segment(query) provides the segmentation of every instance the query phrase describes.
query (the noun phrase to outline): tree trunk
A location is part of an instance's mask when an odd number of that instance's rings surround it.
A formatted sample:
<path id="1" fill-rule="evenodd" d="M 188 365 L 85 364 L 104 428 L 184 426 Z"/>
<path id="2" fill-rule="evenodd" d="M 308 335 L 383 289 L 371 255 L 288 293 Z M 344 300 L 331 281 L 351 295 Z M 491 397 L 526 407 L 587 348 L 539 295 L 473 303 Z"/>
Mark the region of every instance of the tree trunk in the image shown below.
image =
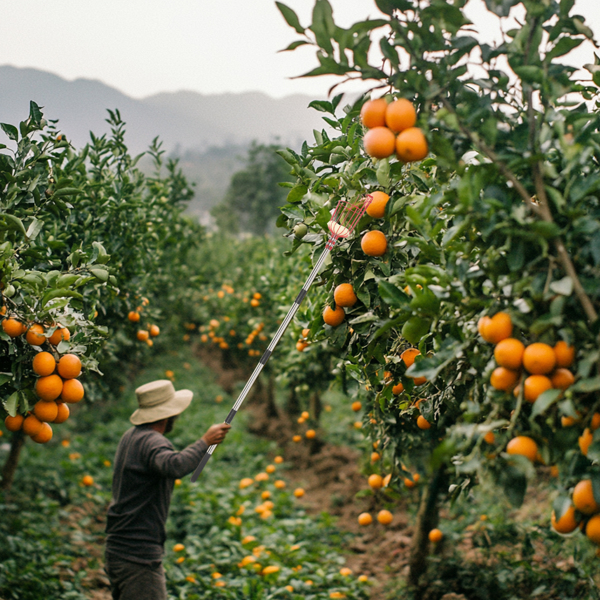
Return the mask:
<path id="1" fill-rule="evenodd" d="M 279 412 L 276 405 L 275 398 L 275 378 L 271 372 L 268 376 L 266 391 L 266 399 L 267 403 L 266 408 L 266 413 L 268 417 L 273 418 L 279 418 Z"/>
<path id="2" fill-rule="evenodd" d="M 4 491 L 9 491 L 12 485 L 21 450 L 25 442 L 25 434 L 20 430 L 13 434 L 10 452 L 4 465 L 2 471 L 2 480 L 0 483 L 0 488 Z"/>
<path id="3" fill-rule="evenodd" d="M 292 387 L 286 403 L 286 412 L 290 418 L 295 419 L 301 412 L 301 408 L 299 400 L 296 392 L 294 387 Z"/>
<path id="4" fill-rule="evenodd" d="M 415 598 L 419 600 L 422 596 L 423 590 L 420 586 L 421 577 L 426 573 L 429 544 L 429 531 L 437 526 L 439 519 L 439 508 L 437 504 L 438 496 L 441 490 L 444 477 L 444 467 L 442 466 L 437 471 L 427 488 L 423 491 L 417 516 L 416 527 L 412 542 L 409 563 L 409 582 L 415 588 L 416 594 Z"/>
<path id="5" fill-rule="evenodd" d="M 317 422 L 319 422 L 320 417 L 322 410 L 322 404 L 320 395 L 318 392 L 314 392 L 311 396 L 309 402 L 309 411 L 312 418 Z"/>

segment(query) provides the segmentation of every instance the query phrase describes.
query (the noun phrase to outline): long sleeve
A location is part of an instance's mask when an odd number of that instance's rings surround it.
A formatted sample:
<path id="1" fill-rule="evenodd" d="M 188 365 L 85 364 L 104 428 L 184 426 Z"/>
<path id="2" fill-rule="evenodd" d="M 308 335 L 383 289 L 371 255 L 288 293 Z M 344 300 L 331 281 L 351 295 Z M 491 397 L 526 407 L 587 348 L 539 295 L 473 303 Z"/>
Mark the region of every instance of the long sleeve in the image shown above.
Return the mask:
<path id="1" fill-rule="evenodd" d="M 164 438 L 165 443 L 155 446 L 151 448 L 148 457 L 148 464 L 151 470 L 155 471 L 164 477 L 175 479 L 184 477 L 194 471 L 208 447 L 204 440 L 199 440 L 183 450 L 179 452 L 174 451 L 172 445 Z"/>

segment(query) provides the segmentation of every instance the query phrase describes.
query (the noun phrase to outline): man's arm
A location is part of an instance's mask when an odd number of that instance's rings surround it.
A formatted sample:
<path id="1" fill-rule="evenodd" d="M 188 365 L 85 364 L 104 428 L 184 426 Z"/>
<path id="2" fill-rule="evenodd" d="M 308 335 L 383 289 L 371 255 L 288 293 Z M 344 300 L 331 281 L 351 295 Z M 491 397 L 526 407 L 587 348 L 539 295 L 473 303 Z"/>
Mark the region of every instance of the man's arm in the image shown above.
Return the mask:
<path id="1" fill-rule="evenodd" d="M 158 472 L 163 476 L 175 479 L 184 477 L 193 471 L 210 445 L 221 443 L 232 425 L 224 423 L 211 426 L 201 439 L 179 452 L 174 451 L 169 441 L 160 434 L 160 438 L 152 438 L 153 446 L 150 450 L 148 460 L 150 468 Z"/>

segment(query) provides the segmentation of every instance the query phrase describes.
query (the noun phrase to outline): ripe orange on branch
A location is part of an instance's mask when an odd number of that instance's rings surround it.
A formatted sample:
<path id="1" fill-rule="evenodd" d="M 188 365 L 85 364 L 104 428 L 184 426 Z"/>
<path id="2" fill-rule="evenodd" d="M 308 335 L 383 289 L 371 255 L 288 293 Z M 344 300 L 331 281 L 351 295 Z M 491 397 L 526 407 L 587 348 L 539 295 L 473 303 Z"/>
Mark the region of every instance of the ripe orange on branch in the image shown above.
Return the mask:
<path id="1" fill-rule="evenodd" d="M 478 330 L 481 336 L 486 342 L 496 344 L 505 339 L 511 336 L 513 328 L 511 317 L 506 312 L 498 312 L 492 318 L 486 316 L 481 318 L 478 323 Z"/>
<path id="2" fill-rule="evenodd" d="M 571 504 L 560 519 L 556 520 L 556 516 L 555 511 L 552 511 L 551 520 L 551 524 L 554 530 L 562 534 L 566 534 L 570 533 L 576 529 L 578 525 L 578 523 L 575 517 L 575 509 Z"/>
<path id="3" fill-rule="evenodd" d="M 345 317 L 345 313 L 344 309 L 340 306 L 336 306 L 335 310 L 328 305 L 323 312 L 323 318 L 324 322 L 332 327 L 335 327 L 339 325 L 343 322 Z"/>
<path id="4" fill-rule="evenodd" d="M 420 355 L 420 351 L 415 348 L 408 348 L 402 352 L 400 357 L 408 368 L 414 364 L 416 356 Z"/>
<path id="5" fill-rule="evenodd" d="M 440 542 L 443 537 L 443 535 L 442 531 L 436 528 L 434 528 L 429 532 L 428 536 L 429 540 L 433 543 L 437 543 Z"/>
<path id="6" fill-rule="evenodd" d="M 503 391 L 510 391 L 516 385 L 518 377 L 518 373 L 516 372 L 501 366 L 496 368 L 492 373 L 490 380 L 490 383 L 495 389 Z"/>
<path id="7" fill-rule="evenodd" d="M 535 462 L 538 452 L 538 447 L 536 442 L 531 438 L 527 436 L 517 436 L 509 441 L 506 450 L 507 454 L 524 456 L 532 462 Z"/>
<path id="8" fill-rule="evenodd" d="M 561 340 L 555 344 L 554 349 L 556 360 L 556 367 L 569 367 L 573 364 L 575 356 L 575 349 L 573 346 L 569 346 L 566 342 Z"/>
<path id="9" fill-rule="evenodd" d="M 561 368 L 556 369 L 552 375 L 551 380 L 553 388 L 565 390 L 573 384 L 575 380 L 574 376 L 570 370 L 561 367 Z"/>
<path id="10" fill-rule="evenodd" d="M 54 371 L 56 367 L 56 361 L 54 357 L 51 353 L 47 352 L 39 352 L 34 358 L 32 364 L 33 371 L 38 375 L 42 376 L 46 376 L 51 375 Z"/>
<path id="11" fill-rule="evenodd" d="M 386 158 L 392 155 L 396 148 L 396 138 L 394 134 L 388 127 L 376 126 L 368 131 L 364 136 L 363 141 L 365 151 L 370 157 L 381 159 Z"/>
<path id="12" fill-rule="evenodd" d="M 138 312 L 134 311 L 130 311 L 128 314 L 128 319 L 129 321 L 134 323 L 139 322 L 140 318 L 140 314 Z"/>
<path id="13" fill-rule="evenodd" d="M 383 218 L 385 213 L 385 209 L 388 201 L 389 201 L 389 195 L 381 191 L 374 191 L 369 194 L 372 198 L 372 199 L 366 210 L 366 214 L 374 218 Z"/>
<path id="14" fill-rule="evenodd" d="M 600 507 L 593 493 L 593 488 L 591 480 L 587 479 L 577 483 L 573 491 L 572 499 L 574 507 L 580 512 L 586 515 L 590 515 L 600 511 Z"/>
<path id="15" fill-rule="evenodd" d="M 39 346 L 43 344 L 46 340 L 44 327 L 40 324 L 34 323 L 29 328 L 26 335 L 26 340 L 29 344 Z"/>
<path id="16" fill-rule="evenodd" d="M 70 337 L 70 332 L 68 328 L 59 326 L 57 328 L 48 339 L 51 344 L 56 346 L 62 341 L 69 341 Z"/>
<path id="17" fill-rule="evenodd" d="M 387 251 L 387 240 L 385 234 L 378 230 L 373 230 L 366 233 L 361 240 L 361 247 L 364 253 L 369 256 L 382 256 Z"/>
<path id="18" fill-rule="evenodd" d="M 428 155 L 428 142 L 422 130 L 416 127 L 410 127 L 401 132 L 396 139 L 396 153 L 399 159 L 404 162 L 413 162 L 422 160 Z"/>
<path id="19" fill-rule="evenodd" d="M 149 332 L 146 330 L 138 330 L 136 334 L 137 339 L 140 341 L 147 341 L 149 338 Z"/>
<path id="20" fill-rule="evenodd" d="M 5 418 L 5 425 L 8 430 L 12 432 L 18 431 L 22 428 L 24 420 L 23 415 L 18 414 L 14 417 L 11 417 L 10 415 Z"/>
<path id="21" fill-rule="evenodd" d="M 494 350 L 494 357 L 499 366 L 514 370 L 518 370 L 522 365 L 522 360 L 525 347 L 522 342 L 514 338 L 505 338 L 499 342 Z"/>
<path id="22" fill-rule="evenodd" d="M 3 329 L 7 335 L 13 338 L 17 337 L 21 335 L 25 332 L 26 328 L 25 324 L 14 318 L 11 317 L 3 319 L 2 324 Z"/>
<path id="23" fill-rule="evenodd" d="M 48 402 L 41 400 L 35 404 L 33 408 L 33 412 L 38 419 L 43 422 L 51 422 L 55 420 L 58 415 L 58 407 L 55 401 Z"/>
<path id="24" fill-rule="evenodd" d="M 51 440 L 53 435 L 53 431 L 51 427 L 47 422 L 43 422 L 41 427 L 39 431 L 36 435 L 31 436 L 32 440 L 37 443 L 46 443 Z"/>
<path id="25" fill-rule="evenodd" d="M 25 418 L 22 427 L 23 432 L 27 435 L 33 436 L 40 432 L 42 428 L 42 423 L 35 415 L 31 414 Z"/>
<path id="26" fill-rule="evenodd" d="M 533 343 L 525 348 L 523 355 L 523 364 L 526 370 L 531 374 L 544 375 L 549 373 L 554 369 L 556 362 L 556 357 L 552 347 L 544 343 Z"/>
<path id="27" fill-rule="evenodd" d="M 57 402 L 58 411 L 57 416 L 52 422 L 59 424 L 65 422 L 69 418 L 70 414 L 70 410 L 68 406 L 63 402 Z"/>
<path id="28" fill-rule="evenodd" d="M 82 369 L 81 360 L 75 354 L 65 354 L 60 359 L 58 363 L 58 374 L 64 379 L 72 379 L 78 377 L 81 373 L 81 367 Z"/>
<path id="29" fill-rule="evenodd" d="M 61 394 L 63 387 L 63 382 L 60 376 L 56 374 L 54 374 L 47 376 L 38 378 L 35 384 L 35 391 L 40 399 L 49 402 L 57 399 Z"/>
<path id="30" fill-rule="evenodd" d="M 352 284 L 348 283 L 342 283 L 335 288 L 334 293 L 334 298 L 336 306 L 345 307 L 351 307 L 355 305 L 358 299 L 353 289 Z"/>
<path id="31" fill-rule="evenodd" d="M 416 110 L 411 102 L 403 97 L 388 104 L 385 113 L 385 122 L 388 128 L 395 132 L 401 132 L 412 127 L 416 124 L 417 118 Z"/>
<path id="32" fill-rule="evenodd" d="M 539 396 L 544 392 L 553 388 L 552 383 L 550 379 L 543 375 L 531 375 L 524 380 L 524 396 L 527 401 L 532 403 L 536 401 Z"/>
<path id="33" fill-rule="evenodd" d="M 362 124 L 369 129 L 376 127 L 381 127 L 385 125 L 386 110 L 388 106 L 387 101 L 383 98 L 366 101 L 361 108 L 360 117 Z"/>
<path id="34" fill-rule="evenodd" d="M 84 390 L 83 386 L 79 380 L 75 379 L 69 379 L 64 382 L 63 389 L 61 395 L 61 401 L 68 403 L 76 403 L 82 400 L 84 396 Z"/>

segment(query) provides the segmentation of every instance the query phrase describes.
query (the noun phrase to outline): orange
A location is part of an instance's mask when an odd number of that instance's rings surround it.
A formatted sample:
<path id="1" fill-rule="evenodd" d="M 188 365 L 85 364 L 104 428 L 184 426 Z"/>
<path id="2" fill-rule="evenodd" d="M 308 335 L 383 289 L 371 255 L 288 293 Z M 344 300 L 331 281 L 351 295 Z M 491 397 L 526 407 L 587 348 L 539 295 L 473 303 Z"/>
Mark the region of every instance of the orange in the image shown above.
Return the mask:
<path id="1" fill-rule="evenodd" d="M 155 337 L 159 335 L 160 334 L 160 330 L 158 326 L 154 324 L 155 325 L 151 325 L 149 330 L 150 336 Z M 235 335 L 235 333 L 233 334 L 230 333 L 230 335 Z"/>
<path id="2" fill-rule="evenodd" d="M 365 526 L 371 524 L 373 519 L 371 515 L 367 512 L 362 512 L 358 517 L 358 522 L 361 526 Z"/>
<path id="3" fill-rule="evenodd" d="M 416 110 L 410 101 L 404 98 L 400 98 L 387 105 L 385 116 L 385 122 L 388 128 L 395 132 L 401 132 L 409 128 L 412 128 L 416 124 L 417 118 Z"/>
<path id="4" fill-rule="evenodd" d="M 345 312 L 343 308 L 337 305 L 335 311 L 328 305 L 323 312 L 323 318 L 324 322 L 332 327 L 335 327 L 341 324 L 344 320 L 345 316 Z"/>
<path id="5" fill-rule="evenodd" d="M 93 477 L 89 475 L 85 475 L 82 479 L 82 484 L 85 486 L 92 486 L 94 482 Z"/>
<path id="6" fill-rule="evenodd" d="M 485 442 L 491 445 L 492 444 L 495 442 L 495 435 L 492 431 L 488 431 L 483 438 Z"/>
<path id="7" fill-rule="evenodd" d="M 371 157 L 380 159 L 388 157 L 392 155 L 396 147 L 396 139 L 394 133 L 386 127 L 378 126 L 371 129 L 364 135 L 363 142 L 365 152 Z"/>
<path id="8" fill-rule="evenodd" d="M 45 331 L 43 326 L 39 324 L 35 323 L 30 326 L 27 332 L 26 336 L 26 340 L 29 344 L 39 346 L 43 344 L 46 340 L 44 333 Z"/>
<path id="9" fill-rule="evenodd" d="M 414 127 L 409 127 L 400 133 L 396 139 L 396 152 L 397 156 L 401 161 L 406 162 L 420 161 L 426 157 L 428 153 L 428 143 L 426 138 L 421 129 Z"/>
<path id="10" fill-rule="evenodd" d="M 60 359 L 58 365 L 58 372 L 61 377 L 65 379 L 72 379 L 78 377 L 81 373 L 81 361 L 76 355 L 72 354 L 64 354 Z"/>
<path id="11" fill-rule="evenodd" d="M 555 511 L 552 511 L 551 520 L 551 524 L 555 531 L 559 533 L 565 534 L 570 533 L 576 529 L 578 524 L 575 515 L 575 509 L 571 504 L 569 507 L 558 521 L 556 519 Z"/>
<path id="12" fill-rule="evenodd" d="M 575 380 L 574 376 L 571 371 L 565 368 L 556 369 L 551 378 L 552 387 L 558 389 L 565 390 L 573 384 Z"/>
<path id="13" fill-rule="evenodd" d="M 301 441 L 301 439 L 302 439 L 300 435 L 295 435 L 292 437 L 292 441 L 297 443 Z"/>
<path id="14" fill-rule="evenodd" d="M 351 407 L 354 412 L 357 412 L 361 410 L 362 406 L 361 402 L 360 401 L 356 401 L 352 403 Z"/>
<path id="15" fill-rule="evenodd" d="M 51 375 L 54 371 L 56 367 L 56 361 L 52 354 L 48 352 L 39 352 L 34 358 L 32 364 L 33 371 L 38 375 L 42 376 L 46 376 Z"/>
<path id="16" fill-rule="evenodd" d="M 596 515 L 589 519 L 585 528 L 585 533 L 588 538 L 596 545 L 600 545 L 600 515 Z"/>
<path id="17" fill-rule="evenodd" d="M 352 574 L 352 570 L 351 569 L 347 567 L 344 567 L 340 569 L 339 573 L 343 576 L 348 576 Z M 344 595 L 343 597 L 345 597 Z"/>
<path id="18" fill-rule="evenodd" d="M 316 433 L 315 430 L 310 429 L 305 432 L 305 437 L 308 439 L 312 439 L 316 437 Z"/>
<path id="19" fill-rule="evenodd" d="M 376 127 L 383 127 L 385 123 L 386 110 L 388 105 L 386 100 L 382 98 L 366 101 L 361 108 L 360 117 L 362 124 L 369 129 Z"/>
<path id="20" fill-rule="evenodd" d="M 384 509 L 379 511 L 377 518 L 378 522 L 382 524 L 383 525 L 387 525 L 391 523 L 393 519 L 393 514 L 389 511 Z"/>
<path id="21" fill-rule="evenodd" d="M 428 536 L 429 540 L 433 543 L 438 543 L 443 538 L 443 534 L 441 530 L 434 528 L 429 532 Z"/>
<path id="22" fill-rule="evenodd" d="M 479 321 L 478 326 L 480 334 L 484 340 L 490 343 L 496 344 L 505 339 L 510 337 L 512 333 L 513 327 L 511 316 L 504 312 L 498 312 L 492 318 L 484 317 Z"/>
<path id="23" fill-rule="evenodd" d="M 147 338 L 146 343 L 149 347 L 152 347 L 154 343 L 153 340 Z M 222 348 L 228 348 L 228 345 L 225 343 L 223 343 L 219 345 Z"/>
<path id="24" fill-rule="evenodd" d="M 530 373 L 543 375 L 549 373 L 554 369 L 556 362 L 556 357 L 552 347 L 544 343 L 534 343 L 526 347 L 523 356 L 523 363 L 526 370 Z"/>
<path id="25" fill-rule="evenodd" d="M 408 488 L 412 488 L 416 486 L 420 478 L 420 474 L 416 473 L 412 475 L 412 479 L 408 478 L 404 478 L 404 485 Z"/>
<path id="26" fill-rule="evenodd" d="M 524 396 L 527 401 L 532 403 L 536 401 L 539 396 L 544 392 L 553 388 L 552 383 L 550 379 L 544 375 L 531 375 L 524 380 Z"/>
<path id="27" fill-rule="evenodd" d="M 556 360 L 556 365 L 559 367 L 568 367 L 572 365 L 574 361 L 575 353 L 575 349 L 573 346 L 569 346 L 566 342 L 561 340 L 555 344 L 554 349 Z"/>
<path id="28" fill-rule="evenodd" d="M 47 422 L 43 422 L 39 432 L 35 435 L 30 438 L 37 443 L 46 443 L 51 440 L 53 433 L 51 426 Z"/>
<path id="29" fill-rule="evenodd" d="M 48 402 L 41 400 L 35 404 L 33 408 L 33 412 L 38 419 L 43 422 L 51 422 L 55 420 L 58 415 L 58 405 L 54 402 Z"/>
<path id="30" fill-rule="evenodd" d="M 61 397 L 61 401 L 68 403 L 76 403 L 83 399 L 84 395 L 84 388 L 80 381 L 76 379 L 69 379 L 64 382 Z"/>
<path id="31" fill-rule="evenodd" d="M 420 355 L 420 351 L 415 348 L 408 348 L 402 352 L 400 357 L 408 368 L 414 364 L 416 356 Z"/>
<path id="32" fill-rule="evenodd" d="M 298 341 L 296 344 L 296 348 L 299 352 L 303 352 L 308 346 L 308 345 L 306 342 L 302 341 Z"/>
<path id="33" fill-rule="evenodd" d="M 561 419 L 561 426 L 564 427 L 569 427 L 573 426 L 576 422 L 580 420 L 580 418 L 575 418 L 571 416 L 562 416 Z"/>
<path id="34" fill-rule="evenodd" d="M 58 411 L 57 417 L 52 422 L 59 424 L 65 422 L 69 418 L 70 414 L 70 410 L 66 403 L 60 402 L 57 403 Z"/>
<path id="35" fill-rule="evenodd" d="M 415 385 L 418 386 L 423 384 L 427 382 L 427 380 L 425 377 L 421 376 L 419 377 L 414 377 L 413 380 Z"/>
<path id="36" fill-rule="evenodd" d="M 600 413 L 594 413 L 593 415 L 590 424 L 590 428 L 593 432 L 594 431 L 600 427 Z"/>
<path id="37" fill-rule="evenodd" d="M 310 329 L 308 328 L 304 328 L 301 333 L 302 337 L 307 339 L 310 333 Z"/>
<path id="38" fill-rule="evenodd" d="M 59 375 L 53 374 L 48 376 L 38 378 L 35 385 L 35 390 L 40 399 L 49 402 L 57 399 L 61 394 L 63 387 L 63 382 Z"/>
<path id="39" fill-rule="evenodd" d="M 262 298 L 262 294 L 258 292 L 256 292 L 253 294 L 253 298 L 257 300 L 260 300 Z"/>
<path id="40" fill-rule="evenodd" d="M 490 383 L 495 389 L 503 391 L 510 391 L 516 385 L 518 377 L 518 373 L 516 372 L 501 366 L 496 368 L 492 373 L 490 380 Z"/>
<path id="41" fill-rule="evenodd" d="M 17 414 L 14 418 L 9 415 L 5 418 L 5 425 L 8 430 L 12 432 L 18 431 L 22 428 L 24 420 L 24 416 Z"/>
<path id="42" fill-rule="evenodd" d="M 66 327 L 58 326 L 56 330 L 53 333 L 48 339 L 51 344 L 56 346 L 62 341 L 69 341 L 70 337 L 70 331 Z"/>
<path id="43" fill-rule="evenodd" d="M 27 435 L 33 436 L 40 432 L 42 428 L 42 423 L 35 415 L 31 414 L 24 419 L 22 427 L 23 432 Z"/>
<path id="44" fill-rule="evenodd" d="M 366 214 L 374 218 L 383 218 L 385 213 L 385 209 L 388 201 L 389 201 L 389 195 L 383 192 L 379 191 L 374 191 L 369 194 L 372 198 L 372 199 L 366 210 Z"/>
<path id="45" fill-rule="evenodd" d="M 253 307 L 258 307 L 260 304 L 259 300 L 254 298 L 250 301 L 250 305 Z"/>
<path id="46" fill-rule="evenodd" d="M 383 478 L 378 474 L 373 474 L 369 476 L 368 481 L 368 485 L 373 489 L 380 489 L 383 485 Z"/>
<path id="47" fill-rule="evenodd" d="M 593 435 L 589 428 L 585 428 L 583 433 L 578 439 L 579 446 L 581 451 L 584 456 L 587 456 L 589 447 L 593 441 Z"/>
<path id="48" fill-rule="evenodd" d="M 387 251 L 387 240 L 385 234 L 378 230 L 368 231 L 361 239 L 361 247 L 364 253 L 369 256 L 382 256 Z"/>
<path id="49" fill-rule="evenodd" d="M 21 335 L 25 332 L 26 327 L 23 323 L 19 321 L 14 318 L 10 317 L 10 318 L 3 319 L 2 324 L 3 329 L 9 336 L 13 338 L 17 337 Z"/>
<path id="50" fill-rule="evenodd" d="M 397 395 L 403 392 L 404 391 L 404 387 L 402 383 L 403 382 L 400 382 L 395 385 L 394 385 L 392 389 L 392 393 L 395 395 Z"/>
<path id="51" fill-rule="evenodd" d="M 521 455 L 526 457 L 532 462 L 534 462 L 538 453 L 538 447 L 535 441 L 529 437 L 525 436 L 517 436 L 509 441 L 506 450 L 507 453 L 513 455 Z"/>
<path id="52" fill-rule="evenodd" d="M 140 314 L 138 312 L 134 311 L 130 311 L 128 314 L 128 317 L 129 321 L 134 322 L 139 322 L 140 318 Z"/>
<path id="53" fill-rule="evenodd" d="M 334 298 L 336 306 L 347 307 L 351 307 L 355 305 L 358 299 L 353 289 L 353 286 L 349 283 L 342 283 L 335 288 L 334 293 Z"/>
<path id="54" fill-rule="evenodd" d="M 600 506 L 595 499 L 591 480 L 587 479 L 577 483 L 573 491 L 572 497 L 573 505 L 577 510 L 586 515 L 590 515 L 600 511 Z"/>
<path id="55" fill-rule="evenodd" d="M 140 341 L 147 341 L 149 338 L 149 332 L 146 330 L 138 330 L 136 334 L 137 339 Z"/>
<path id="56" fill-rule="evenodd" d="M 298 488 L 294 490 L 293 495 L 298 498 L 304 496 L 305 492 L 303 488 Z"/>
<path id="57" fill-rule="evenodd" d="M 6 305 L 3 305 L 0 309 L 0 316 L 5 316 L 7 311 L 7 309 Z"/>
<path id="58" fill-rule="evenodd" d="M 494 350 L 494 357 L 499 366 L 514 370 L 518 370 L 522 365 L 522 360 L 525 347 L 522 342 L 514 338 L 505 338 L 499 342 Z"/>
<path id="59" fill-rule="evenodd" d="M 430 429 L 431 425 L 421 414 L 417 419 L 417 425 L 420 429 L 425 430 Z"/>

